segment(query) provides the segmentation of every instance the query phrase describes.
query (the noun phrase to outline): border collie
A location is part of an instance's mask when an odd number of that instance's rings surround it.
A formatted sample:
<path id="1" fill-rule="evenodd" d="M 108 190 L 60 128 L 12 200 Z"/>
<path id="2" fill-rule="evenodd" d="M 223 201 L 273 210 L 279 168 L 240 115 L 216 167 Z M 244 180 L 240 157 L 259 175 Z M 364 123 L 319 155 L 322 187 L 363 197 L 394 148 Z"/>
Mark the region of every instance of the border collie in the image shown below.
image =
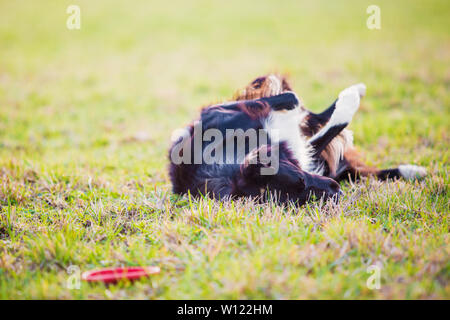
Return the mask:
<path id="1" fill-rule="evenodd" d="M 426 175 L 426 170 L 422 167 L 411 165 L 401 165 L 396 168 L 382 170 L 365 165 L 353 146 L 353 136 L 351 131 L 345 129 L 352 119 L 366 90 L 365 84 L 357 84 L 343 90 L 333 104 L 322 113 L 316 114 L 306 109 L 292 90 L 285 77 L 272 74 L 256 79 L 235 96 L 234 101 L 203 108 L 199 120 L 177 133 L 169 153 L 170 162 L 169 171 L 174 193 L 181 194 L 189 193 L 194 196 L 208 195 L 219 199 L 245 197 L 250 197 L 265 201 L 271 198 L 281 203 L 292 202 L 300 205 L 313 198 L 333 198 L 336 202 L 341 193 L 338 181 L 372 175 L 382 180 L 402 177 L 407 179 L 420 178 Z"/>

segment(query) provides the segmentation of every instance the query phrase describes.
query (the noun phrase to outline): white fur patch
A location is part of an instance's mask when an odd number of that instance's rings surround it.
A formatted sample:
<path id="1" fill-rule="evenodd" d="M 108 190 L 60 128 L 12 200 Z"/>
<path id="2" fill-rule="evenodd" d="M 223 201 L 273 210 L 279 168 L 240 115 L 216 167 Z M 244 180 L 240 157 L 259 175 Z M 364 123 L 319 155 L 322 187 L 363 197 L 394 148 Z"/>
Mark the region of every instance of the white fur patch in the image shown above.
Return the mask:
<path id="1" fill-rule="evenodd" d="M 366 93 L 366 87 L 364 83 L 360 83 L 353 85 L 347 88 L 343 91 L 341 93 L 348 89 L 353 90 L 357 90 L 359 94 L 360 98 L 364 97 Z"/>
<path id="2" fill-rule="evenodd" d="M 312 152 L 313 151 L 310 145 L 302 135 L 299 124 L 301 123 L 308 112 L 301 108 L 296 107 L 295 109 L 287 111 L 286 110 L 278 111 L 271 111 L 264 123 L 264 128 L 268 133 L 271 139 L 271 141 L 275 143 L 286 142 L 288 147 L 301 166 L 302 170 L 308 171 L 312 169 L 313 165 Z"/>
<path id="3" fill-rule="evenodd" d="M 328 123 L 334 124 L 336 125 L 341 124 L 348 123 L 352 120 L 353 116 L 359 107 L 360 103 L 360 99 L 359 92 L 355 87 L 351 87 L 346 89 L 342 92 L 339 95 L 338 101 L 336 103 L 336 107 L 334 112 Z"/>
<path id="4" fill-rule="evenodd" d="M 270 95 L 277 95 L 281 93 L 282 91 L 282 85 L 281 81 L 278 76 L 273 75 L 269 75 L 267 79 L 271 82 L 271 85 L 269 86 L 271 89 Z"/>
<path id="5" fill-rule="evenodd" d="M 359 106 L 360 102 L 360 97 L 359 92 L 356 87 L 353 86 L 346 89 L 339 94 L 339 97 L 336 103 L 335 111 L 333 113 L 330 119 L 326 125 L 309 140 L 312 141 L 319 138 L 323 136 L 327 133 L 329 129 L 335 126 L 346 124 L 350 123 L 353 117 Z"/>
<path id="6" fill-rule="evenodd" d="M 427 171 L 425 167 L 409 164 L 405 164 L 407 165 L 399 165 L 398 169 L 402 177 L 406 179 L 418 179 L 422 178 L 427 175 Z"/>

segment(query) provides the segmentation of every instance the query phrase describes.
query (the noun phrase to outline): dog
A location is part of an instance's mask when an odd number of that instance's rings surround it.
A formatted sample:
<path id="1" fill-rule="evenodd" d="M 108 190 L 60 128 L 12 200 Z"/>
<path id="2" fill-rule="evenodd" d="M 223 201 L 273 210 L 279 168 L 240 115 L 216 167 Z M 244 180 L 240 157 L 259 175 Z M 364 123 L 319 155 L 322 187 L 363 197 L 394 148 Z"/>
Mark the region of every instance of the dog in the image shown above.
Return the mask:
<path id="1" fill-rule="evenodd" d="M 366 92 L 366 86 L 361 83 L 349 87 L 340 92 L 338 97 L 326 110 L 318 114 L 312 112 L 301 106 L 302 120 L 299 124 L 299 133 L 303 140 L 307 140 L 314 151 L 310 152 L 300 151 L 304 154 L 309 154 L 310 158 L 303 163 L 303 168 L 310 172 L 329 177 L 337 181 L 348 180 L 356 180 L 362 177 L 373 176 L 381 180 L 400 178 L 410 179 L 423 178 L 427 173 L 424 167 L 410 164 L 400 165 L 396 168 L 380 169 L 366 165 L 353 145 L 353 133 L 346 128 L 351 121 L 360 104 L 360 99 L 364 97 Z M 237 101 L 271 96 L 293 90 L 285 77 L 275 74 L 270 74 L 255 79 L 233 98 Z"/>
<path id="2" fill-rule="evenodd" d="M 230 199 L 247 197 L 265 201 L 272 199 L 279 203 L 291 202 L 300 205 L 313 199 L 331 199 L 336 202 L 342 193 L 339 184 L 341 180 L 373 175 L 381 179 L 404 177 L 409 178 L 425 176 L 425 169 L 414 165 L 404 165 L 394 169 L 380 170 L 364 165 L 353 146 L 352 132 L 346 129 L 359 106 L 360 100 L 365 94 L 365 86 L 361 84 L 354 85 L 342 91 L 334 103 L 322 113 L 316 114 L 306 109 L 292 89 L 285 77 L 274 74 L 270 74 L 256 79 L 236 95 L 233 101 L 203 108 L 199 119 L 173 137 L 174 142 L 169 151 L 169 172 L 174 194 L 190 194 L 195 197 L 207 195 L 217 199 Z"/>

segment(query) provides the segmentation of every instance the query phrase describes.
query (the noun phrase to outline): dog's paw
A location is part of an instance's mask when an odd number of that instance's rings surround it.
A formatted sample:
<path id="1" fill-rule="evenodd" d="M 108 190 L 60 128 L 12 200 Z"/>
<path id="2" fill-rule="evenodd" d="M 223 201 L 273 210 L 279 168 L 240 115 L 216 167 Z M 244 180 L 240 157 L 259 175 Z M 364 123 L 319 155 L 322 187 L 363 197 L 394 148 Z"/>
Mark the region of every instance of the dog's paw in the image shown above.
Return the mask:
<path id="1" fill-rule="evenodd" d="M 401 176 L 406 179 L 411 180 L 416 179 L 420 179 L 426 176 L 427 175 L 427 171 L 425 167 L 409 164 L 405 164 L 407 165 L 400 165 L 398 168 L 399 171 Z"/>
<path id="2" fill-rule="evenodd" d="M 357 90 L 361 99 L 363 97 L 366 95 L 366 85 L 363 83 L 359 83 L 354 85 L 353 85 L 349 88 L 353 88 Z"/>
<path id="3" fill-rule="evenodd" d="M 364 97 L 366 93 L 366 85 L 363 83 L 357 83 L 359 84 L 355 84 L 347 88 L 340 92 L 339 97 L 341 97 L 341 95 L 344 95 L 350 91 L 352 91 L 356 90 L 358 93 L 360 98 Z"/>
<path id="4" fill-rule="evenodd" d="M 334 124 L 350 123 L 354 115 L 358 109 L 360 104 L 360 96 L 358 90 L 355 88 L 350 87 L 345 90 L 340 94 L 338 99 L 336 103 L 336 107 L 331 119 Z"/>

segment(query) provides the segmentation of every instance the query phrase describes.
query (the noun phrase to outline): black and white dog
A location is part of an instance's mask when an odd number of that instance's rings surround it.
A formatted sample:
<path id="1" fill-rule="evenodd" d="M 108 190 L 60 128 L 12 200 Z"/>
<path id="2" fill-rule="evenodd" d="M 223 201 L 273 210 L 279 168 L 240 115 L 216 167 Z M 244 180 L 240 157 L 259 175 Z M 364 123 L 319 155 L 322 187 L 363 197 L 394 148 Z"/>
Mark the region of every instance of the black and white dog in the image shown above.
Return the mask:
<path id="1" fill-rule="evenodd" d="M 403 177 L 408 178 L 422 177 L 427 173 L 423 167 L 411 165 L 403 165 L 393 169 L 380 170 L 366 166 L 361 160 L 353 147 L 352 134 L 346 127 L 359 107 L 360 99 L 365 95 L 366 87 L 362 84 L 354 85 L 342 91 L 334 103 L 322 113 L 316 114 L 305 109 L 285 78 L 277 75 L 269 75 L 256 79 L 235 97 L 235 101 L 207 107 L 203 109 L 199 120 L 180 133 L 175 139 L 170 151 L 170 166 L 169 170 L 174 192 L 180 194 L 189 193 L 194 196 L 207 195 L 217 198 L 253 197 L 263 200 L 273 198 L 280 202 L 292 202 L 301 205 L 313 197 L 338 199 L 340 192 L 339 181 L 346 179 L 372 175 L 382 179 Z"/>

